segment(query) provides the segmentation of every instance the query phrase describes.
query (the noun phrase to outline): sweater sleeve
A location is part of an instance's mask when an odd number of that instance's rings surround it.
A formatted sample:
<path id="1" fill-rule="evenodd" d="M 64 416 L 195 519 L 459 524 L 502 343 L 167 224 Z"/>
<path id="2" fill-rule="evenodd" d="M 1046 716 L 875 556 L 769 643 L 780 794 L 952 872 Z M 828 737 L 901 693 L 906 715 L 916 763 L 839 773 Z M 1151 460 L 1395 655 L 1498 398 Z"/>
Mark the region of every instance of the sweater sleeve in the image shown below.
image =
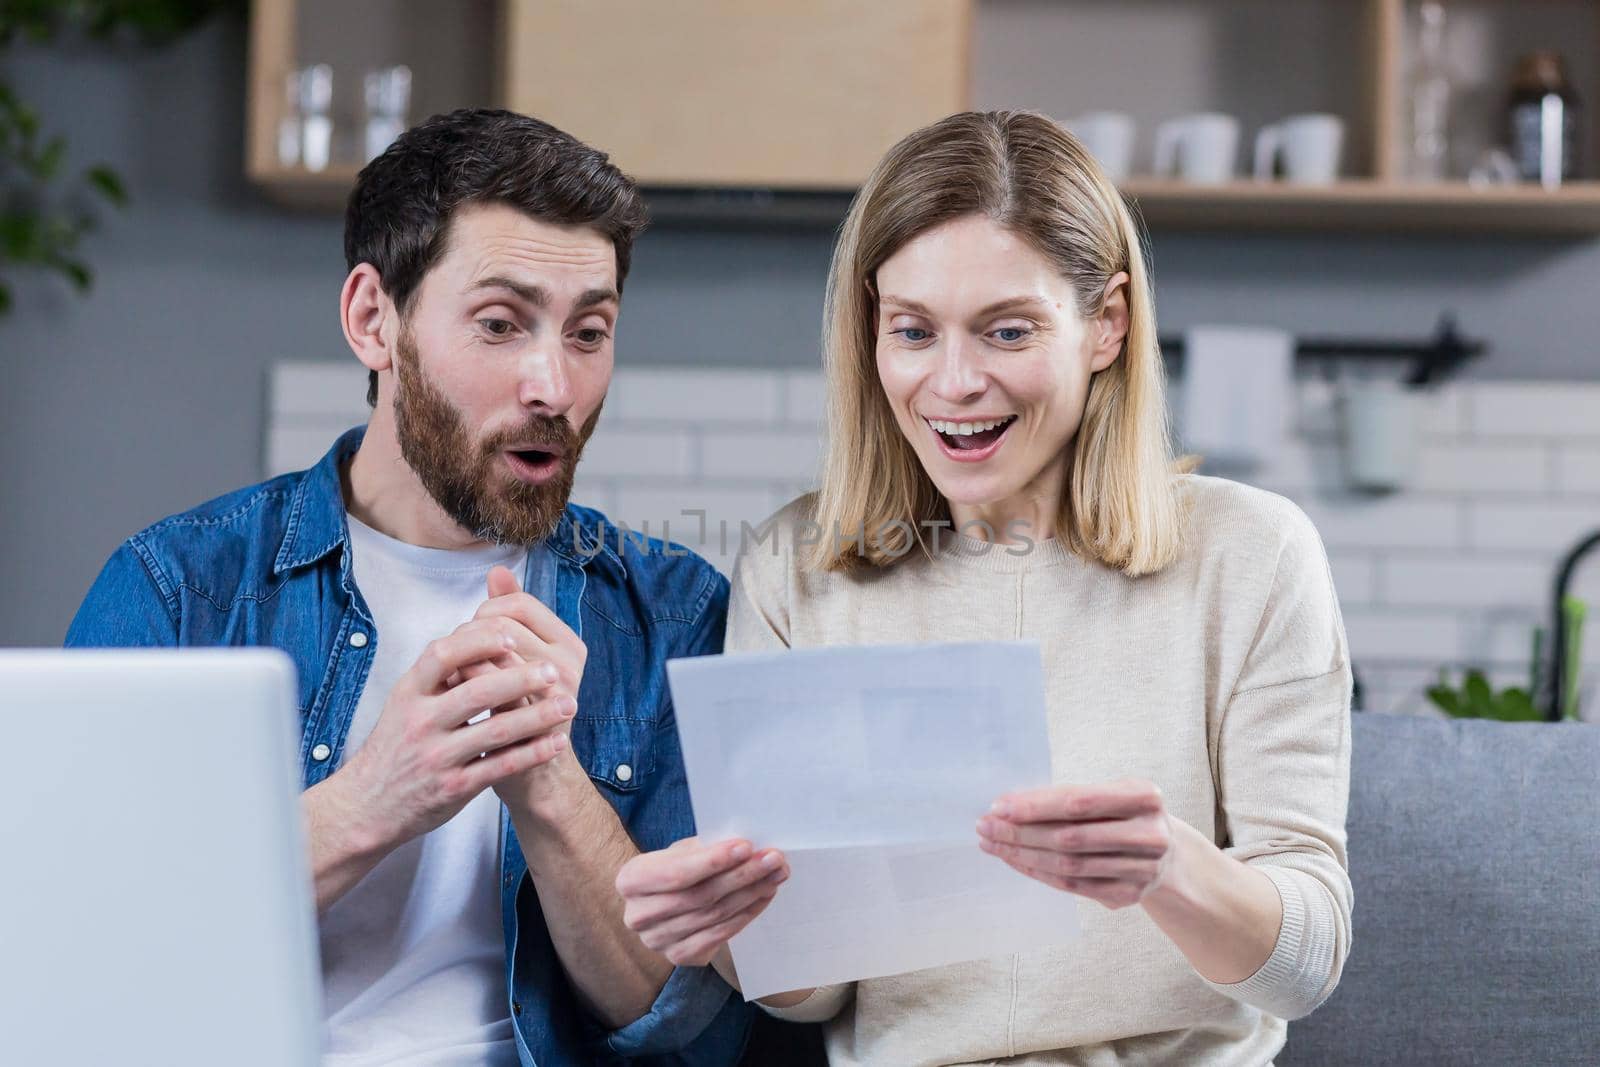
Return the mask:
<path id="1" fill-rule="evenodd" d="M 1321 539 L 1303 514 L 1293 508 L 1272 586 L 1233 692 L 1214 727 L 1212 755 L 1219 802 L 1226 828 L 1225 852 L 1267 874 L 1279 892 L 1284 912 L 1273 953 L 1256 973 L 1236 984 L 1209 983 L 1216 991 L 1283 1019 L 1301 1018 L 1322 1003 L 1335 988 L 1350 948 L 1352 891 L 1347 869 L 1345 826 L 1350 767 L 1350 670 L 1342 621 Z"/>
<path id="2" fill-rule="evenodd" d="M 768 1014 L 785 1021 L 795 1023 L 822 1023 L 830 1021 L 842 1011 L 854 994 L 855 982 L 816 987 L 806 999 L 794 1005 L 783 1008 L 773 1007 L 761 1002 L 757 1002 Z"/>

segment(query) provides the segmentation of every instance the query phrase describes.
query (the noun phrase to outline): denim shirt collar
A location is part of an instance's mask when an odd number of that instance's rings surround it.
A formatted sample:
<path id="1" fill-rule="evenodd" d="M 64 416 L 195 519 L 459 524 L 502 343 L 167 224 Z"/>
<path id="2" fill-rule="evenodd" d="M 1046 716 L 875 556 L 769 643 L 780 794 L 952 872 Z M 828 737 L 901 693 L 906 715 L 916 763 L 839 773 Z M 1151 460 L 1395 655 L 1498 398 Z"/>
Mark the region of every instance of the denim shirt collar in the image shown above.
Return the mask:
<path id="1" fill-rule="evenodd" d="M 366 427 L 355 427 L 343 433 L 329 450 L 299 481 L 289 507 L 286 529 L 272 568 L 275 576 L 319 562 L 336 549 L 345 550 L 348 536 L 340 472 L 345 461 L 359 449 Z M 546 542 L 552 552 L 583 570 L 597 557 L 616 569 L 617 576 L 625 581 L 628 572 L 620 557 L 599 531 L 588 529 L 569 503 L 564 509 L 557 526 Z M 348 552 L 343 552 L 342 572 L 348 564 Z"/>

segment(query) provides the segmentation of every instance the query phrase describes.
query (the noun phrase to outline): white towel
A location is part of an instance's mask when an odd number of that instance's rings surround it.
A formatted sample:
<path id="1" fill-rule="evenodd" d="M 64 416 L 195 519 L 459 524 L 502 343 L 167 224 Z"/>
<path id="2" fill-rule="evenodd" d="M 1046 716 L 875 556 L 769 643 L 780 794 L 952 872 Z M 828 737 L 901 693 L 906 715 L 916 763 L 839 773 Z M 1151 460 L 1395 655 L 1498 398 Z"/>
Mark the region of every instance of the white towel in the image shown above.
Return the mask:
<path id="1" fill-rule="evenodd" d="M 1184 449 L 1202 455 L 1206 469 L 1251 470 L 1267 462 L 1284 442 L 1292 415 L 1294 338 L 1288 332 L 1270 328 L 1234 326 L 1195 326 L 1185 332 L 1182 381 L 1179 389 L 1178 426 Z"/>

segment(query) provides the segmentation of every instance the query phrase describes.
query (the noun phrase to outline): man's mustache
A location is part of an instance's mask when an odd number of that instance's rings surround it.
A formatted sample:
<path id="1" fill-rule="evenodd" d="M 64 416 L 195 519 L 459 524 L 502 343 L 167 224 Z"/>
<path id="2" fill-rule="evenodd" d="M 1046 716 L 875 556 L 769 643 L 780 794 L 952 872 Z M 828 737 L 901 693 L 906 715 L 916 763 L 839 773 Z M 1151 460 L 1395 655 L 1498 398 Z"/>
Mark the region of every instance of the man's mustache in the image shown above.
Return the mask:
<path id="1" fill-rule="evenodd" d="M 538 416 L 531 419 L 519 429 L 498 434 L 484 446 L 487 453 L 496 453 L 512 445 L 542 445 L 561 446 L 563 451 L 569 453 L 575 450 L 578 443 L 578 433 L 565 416 Z"/>

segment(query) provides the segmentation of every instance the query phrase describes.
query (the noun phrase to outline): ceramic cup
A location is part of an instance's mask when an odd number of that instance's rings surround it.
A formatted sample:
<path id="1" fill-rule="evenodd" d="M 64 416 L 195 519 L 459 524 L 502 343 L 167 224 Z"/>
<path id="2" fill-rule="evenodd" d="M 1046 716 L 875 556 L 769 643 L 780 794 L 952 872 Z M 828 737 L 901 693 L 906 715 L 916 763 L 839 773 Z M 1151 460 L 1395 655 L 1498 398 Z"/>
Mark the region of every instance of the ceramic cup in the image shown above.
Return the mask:
<path id="1" fill-rule="evenodd" d="M 1273 179 L 1280 159 L 1285 180 L 1297 184 L 1321 184 L 1334 182 L 1338 178 L 1344 131 L 1344 121 L 1337 116 L 1324 114 L 1306 114 L 1289 117 L 1260 129 L 1255 142 L 1254 175 L 1259 180 Z"/>
<path id="2" fill-rule="evenodd" d="M 1234 178 L 1239 136 L 1239 122 L 1233 116 L 1220 113 L 1200 113 L 1165 121 L 1156 128 L 1154 170 L 1159 177 L 1176 176 L 1186 182 L 1212 184 L 1226 182 Z"/>
<path id="3" fill-rule="evenodd" d="M 1096 159 L 1109 179 L 1117 184 L 1123 181 L 1131 174 L 1135 135 L 1135 123 L 1131 117 L 1123 113 L 1107 111 L 1087 112 L 1063 123 Z"/>

